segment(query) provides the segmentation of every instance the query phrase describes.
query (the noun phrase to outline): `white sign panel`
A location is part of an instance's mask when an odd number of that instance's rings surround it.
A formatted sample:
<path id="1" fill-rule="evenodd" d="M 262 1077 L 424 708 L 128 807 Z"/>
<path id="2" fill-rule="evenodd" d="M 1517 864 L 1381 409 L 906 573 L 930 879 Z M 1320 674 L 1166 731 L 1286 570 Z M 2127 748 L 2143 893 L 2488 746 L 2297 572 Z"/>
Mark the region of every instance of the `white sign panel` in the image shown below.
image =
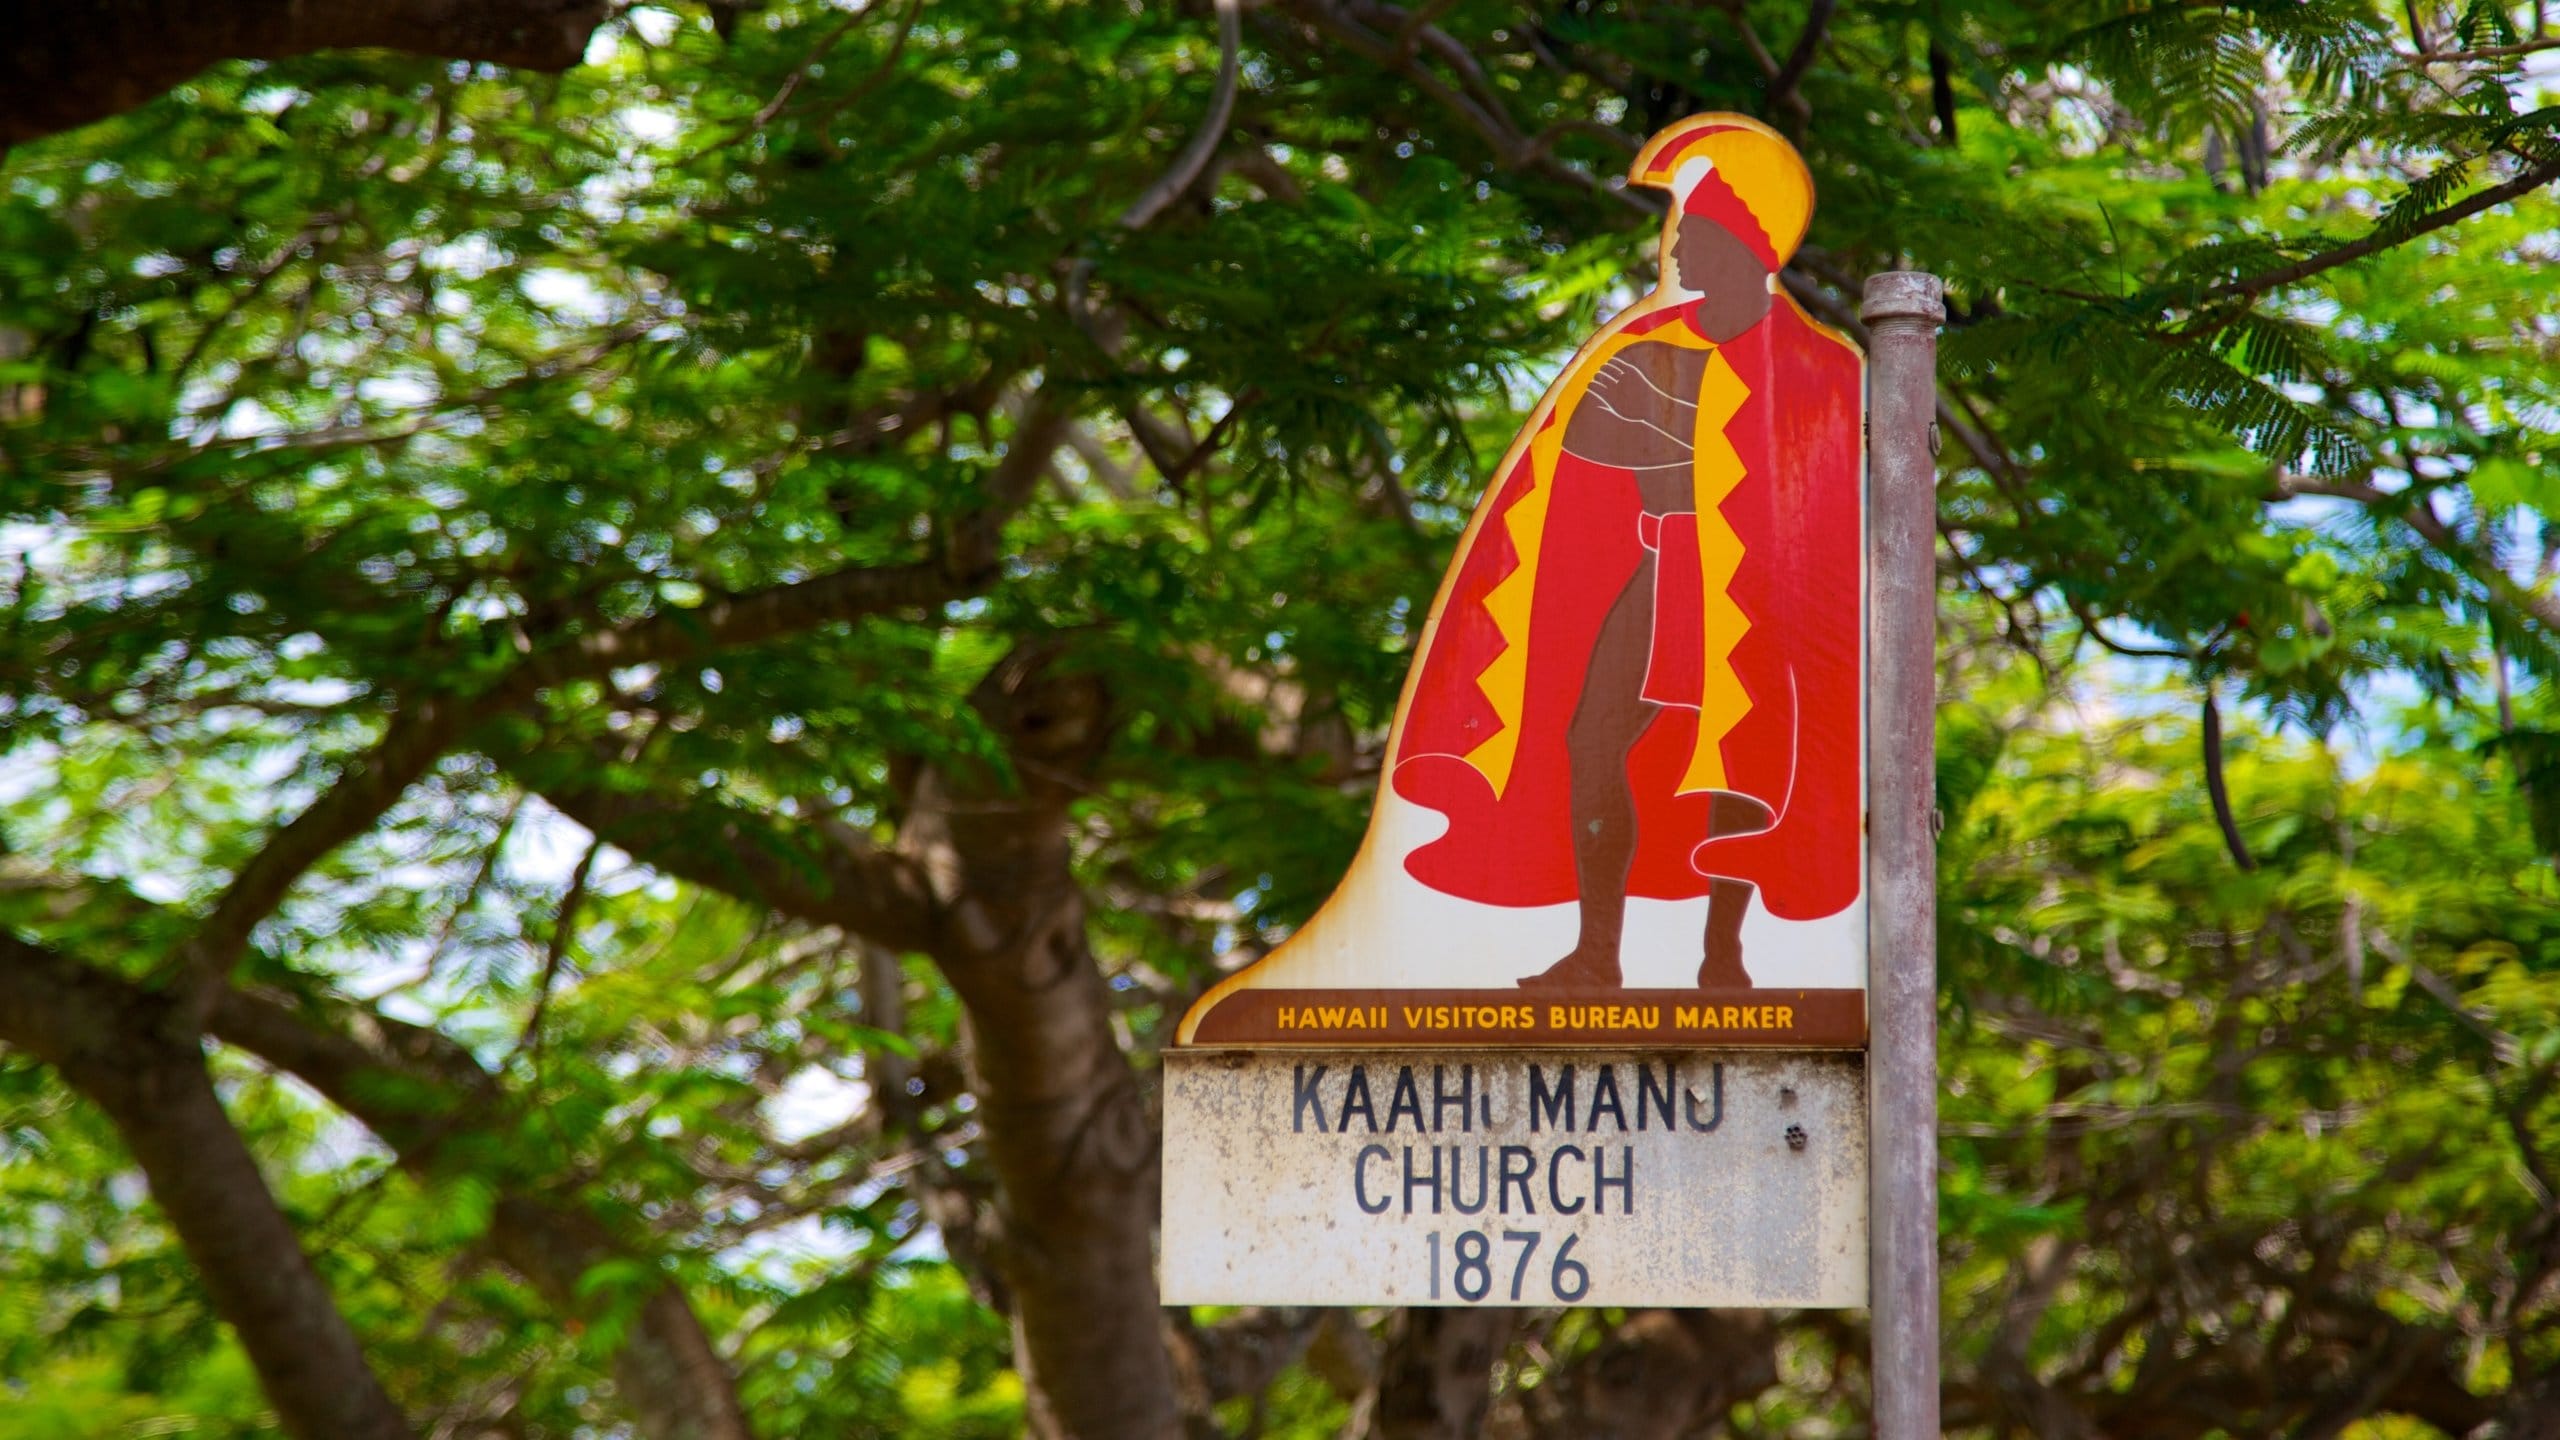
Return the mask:
<path id="1" fill-rule="evenodd" d="M 1863 1061 L 1858 1055 L 1761 1052 L 1499 1051 L 1169 1052 L 1165 1057 L 1164 1120 L 1167 1155 L 1160 1283 L 1168 1304 L 1854 1307 L 1866 1302 L 1868 1153 Z"/>

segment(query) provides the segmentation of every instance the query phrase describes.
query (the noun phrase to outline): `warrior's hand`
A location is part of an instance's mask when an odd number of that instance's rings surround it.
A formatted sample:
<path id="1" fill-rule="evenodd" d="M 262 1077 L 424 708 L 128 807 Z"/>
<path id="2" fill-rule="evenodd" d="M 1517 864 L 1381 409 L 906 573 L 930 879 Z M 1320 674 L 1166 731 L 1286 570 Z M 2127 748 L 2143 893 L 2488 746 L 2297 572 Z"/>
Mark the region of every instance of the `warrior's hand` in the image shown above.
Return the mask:
<path id="1" fill-rule="evenodd" d="M 1586 400 L 1596 401 L 1621 417 L 1651 425 L 1676 435 L 1686 433 L 1695 408 L 1694 399 L 1680 394 L 1669 382 L 1672 378 L 1651 376 L 1634 351 L 1617 354 L 1601 366 L 1587 390 Z"/>
<path id="2" fill-rule="evenodd" d="M 1567 451 L 1601 464 L 1637 470 L 1683 468 L 1690 464 L 1698 387 L 1703 376 L 1704 354 L 1656 342 L 1630 346 L 1600 365 L 1568 421 L 1562 443 Z"/>

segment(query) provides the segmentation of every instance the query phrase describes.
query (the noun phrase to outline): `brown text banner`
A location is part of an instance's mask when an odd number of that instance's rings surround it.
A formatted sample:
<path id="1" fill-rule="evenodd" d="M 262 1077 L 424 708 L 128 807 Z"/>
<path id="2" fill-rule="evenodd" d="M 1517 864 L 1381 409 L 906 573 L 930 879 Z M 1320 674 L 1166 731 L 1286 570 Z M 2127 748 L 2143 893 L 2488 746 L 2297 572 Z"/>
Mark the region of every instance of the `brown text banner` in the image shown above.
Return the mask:
<path id="1" fill-rule="evenodd" d="M 1190 1043 L 1199 1046 L 1446 1046 L 1487 1047 L 1616 1044 L 1651 1047 L 1853 1049 L 1866 1044 L 1865 991 L 1854 989 L 1659 989 L 1655 990 L 1329 989 L 1245 989 L 1225 995 L 1202 1019 Z"/>

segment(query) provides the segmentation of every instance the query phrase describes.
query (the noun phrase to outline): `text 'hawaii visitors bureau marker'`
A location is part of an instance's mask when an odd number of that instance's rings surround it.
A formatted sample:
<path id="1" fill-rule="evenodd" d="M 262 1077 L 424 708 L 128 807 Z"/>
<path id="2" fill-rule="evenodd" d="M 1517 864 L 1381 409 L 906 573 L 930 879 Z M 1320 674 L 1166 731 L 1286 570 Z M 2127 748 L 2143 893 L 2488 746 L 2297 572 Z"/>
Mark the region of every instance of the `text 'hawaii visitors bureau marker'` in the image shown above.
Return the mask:
<path id="1" fill-rule="evenodd" d="M 1867 980 L 1863 358 L 1851 340 L 1810 320 L 1775 282 L 1812 214 L 1812 181 L 1794 149 L 1759 121 L 1709 114 L 1664 130 L 1637 156 L 1630 179 L 1670 192 L 1658 286 L 1586 342 L 1524 423 L 1462 540 L 1418 644 L 1364 846 L 1331 900 L 1279 950 L 1210 991 L 1187 1015 L 1166 1061 L 1162 1290 L 1168 1303 L 1850 1306 L 1868 1298 Z"/>

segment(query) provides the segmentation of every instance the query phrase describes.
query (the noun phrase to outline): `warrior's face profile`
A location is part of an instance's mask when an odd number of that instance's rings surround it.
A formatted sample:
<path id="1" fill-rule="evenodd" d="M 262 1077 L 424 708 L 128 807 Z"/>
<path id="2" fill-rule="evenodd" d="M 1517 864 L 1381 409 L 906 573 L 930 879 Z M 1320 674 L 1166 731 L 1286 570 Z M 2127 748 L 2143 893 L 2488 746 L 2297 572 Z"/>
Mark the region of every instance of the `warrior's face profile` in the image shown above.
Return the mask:
<path id="1" fill-rule="evenodd" d="M 1699 326 L 1711 339 L 1729 339 L 1757 323 L 1771 307 L 1773 273 L 1759 250 L 1717 219 L 1706 215 L 1684 214 L 1676 219 L 1668 247 L 1666 287 L 1697 295 Z"/>
<path id="2" fill-rule="evenodd" d="M 1733 180 L 1756 189 L 1747 173 L 1728 178 L 1712 156 L 1697 156 L 1681 164 L 1672 182 L 1675 204 L 1662 240 L 1663 288 L 1682 297 L 1696 297 L 1694 314 L 1701 330 L 1712 340 L 1731 339 L 1758 322 L 1769 310 L 1775 286 L 1775 275 L 1795 237 L 1778 242 Z"/>

